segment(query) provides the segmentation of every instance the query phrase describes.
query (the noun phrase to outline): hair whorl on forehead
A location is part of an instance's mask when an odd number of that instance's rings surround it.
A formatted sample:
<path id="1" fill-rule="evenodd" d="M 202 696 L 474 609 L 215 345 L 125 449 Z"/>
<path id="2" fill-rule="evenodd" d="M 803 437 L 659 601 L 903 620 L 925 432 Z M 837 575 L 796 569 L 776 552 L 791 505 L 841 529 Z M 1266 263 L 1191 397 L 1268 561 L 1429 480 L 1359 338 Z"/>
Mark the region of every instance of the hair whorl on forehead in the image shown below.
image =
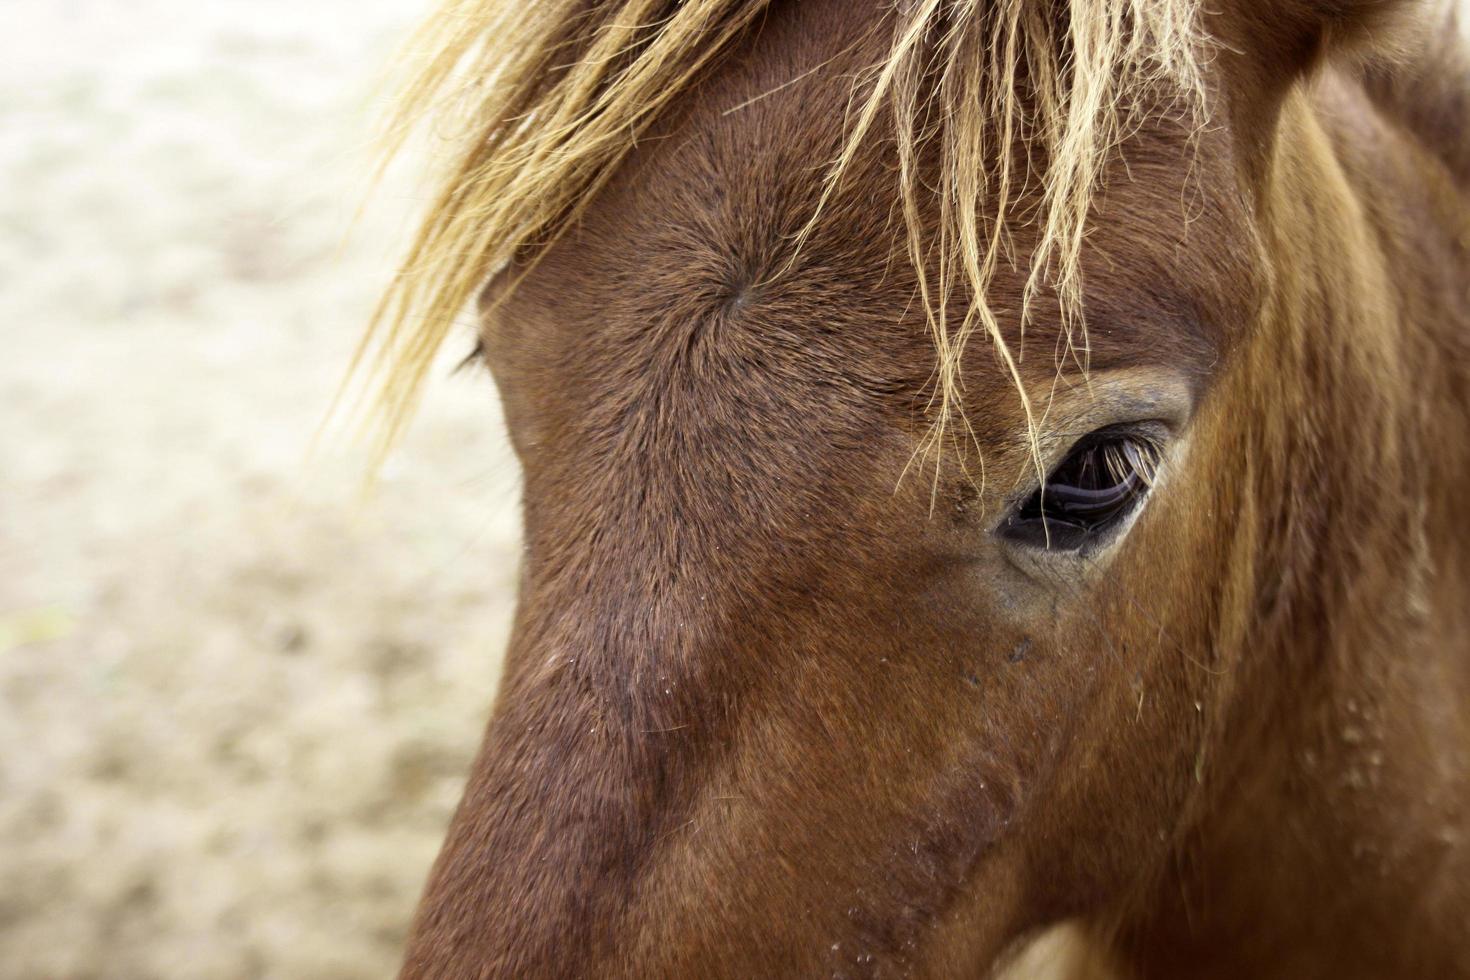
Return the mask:
<path id="1" fill-rule="evenodd" d="M 1040 209 L 1025 216 L 1039 228 L 1022 315 L 1023 328 L 1038 291 L 1055 290 L 1069 344 L 1080 318 L 1079 259 L 1086 219 L 1106 157 L 1131 124 L 1135 94 L 1147 86 L 1177 93 L 1188 107 L 1202 100 L 1195 0 L 898 0 L 885 10 L 894 37 L 885 57 L 856 82 L 859 99 L 844 149 L 829 169 L 824 202 L 866 138 L 884 134 L 897 148 L 901 200 L 909 245 L 938 352 L 932 442 L 937 447 L 960 404 L 962 352 L 975 329 L 988 335 L 1019 389 L 1019 377 L 986 291 L 999 262 L 1012 260 L 1004 232 L 1023 182 L 1041 188 Z M 392 120 L 392 150 L 426 117 L 464 139 L 462 149 L 430 205 L 399 274 L 381 301 L 353 367 L 371 361 L 371 381 L 381 385 L 381 450 L 390 447 L 417 402 L 429 366 L 456 317 L 493 273 L 515 259 L 532 259 L 572 223 L 650 126 L 770 4 L 769 0 L 447 0 L 412 45 L 427 58 L 398 104 Z M 919 179 L 918 154 L 935 139 L 942 168 L 937 187 Z M 1024 140 L 1034 173 L 1015 173 L 1009 146 Z M 936 210 L 941 218 L 935 241 L 920 220 Z M 966 312 L 957 324 L 946 312 L 958 295 Z M 892 133 L 874 134 L 878 119 L 891 120 Z"/>

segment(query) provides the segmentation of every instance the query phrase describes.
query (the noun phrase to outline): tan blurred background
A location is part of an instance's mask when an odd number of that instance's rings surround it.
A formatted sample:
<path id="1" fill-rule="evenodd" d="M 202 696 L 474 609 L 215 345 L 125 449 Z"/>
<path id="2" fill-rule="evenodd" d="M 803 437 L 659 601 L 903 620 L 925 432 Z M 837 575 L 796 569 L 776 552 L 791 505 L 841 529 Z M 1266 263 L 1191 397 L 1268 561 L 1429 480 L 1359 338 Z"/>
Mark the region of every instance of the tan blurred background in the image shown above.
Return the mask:
<path id="1" fill-rule="evenodd" d="M 426 0 L 6 0 L 0 18 L 0 977 L 385 977 L 484 723 L 511 608 L 517 549 L 516 478 L 488 378 L 440 372 L 423 413 L 370 499 L 358 494 L 364 459 L 342 438 L 329 439 L 310 463 L 306 454 L 368 311 L 403 242 L 415 183 L 391 178 L 347 237 L 366 187 L 380 73 Z"/>

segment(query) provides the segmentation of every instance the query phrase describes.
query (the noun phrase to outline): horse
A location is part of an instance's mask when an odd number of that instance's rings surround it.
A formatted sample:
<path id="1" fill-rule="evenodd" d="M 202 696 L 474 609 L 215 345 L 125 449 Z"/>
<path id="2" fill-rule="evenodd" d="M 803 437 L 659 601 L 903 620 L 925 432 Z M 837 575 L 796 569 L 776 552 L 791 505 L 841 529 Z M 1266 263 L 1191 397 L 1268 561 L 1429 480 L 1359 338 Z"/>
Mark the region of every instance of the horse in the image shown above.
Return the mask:
<path id="1" fill-rule="evenodd" d="M 410 931 L 402 977 L 980 977 L 1002 969 L 1042 930 L 1071 922 L 1095 967 L 1131 977 L 1470 977 L 1470 533 L 1464 514 L 1470 442 L 1470 68 L 1450 6 L 1404 0 L 454 0 L 413 44 L 425 61 L 397 105 L 400 141 L 424 118 L 454 155 L 366 343 L 385 446 L 403 426 L 458 315 L 476 309 L 474 361 L 489 367 L 523 476 L 524 550 L 517 611 L 490 724 Z"/>

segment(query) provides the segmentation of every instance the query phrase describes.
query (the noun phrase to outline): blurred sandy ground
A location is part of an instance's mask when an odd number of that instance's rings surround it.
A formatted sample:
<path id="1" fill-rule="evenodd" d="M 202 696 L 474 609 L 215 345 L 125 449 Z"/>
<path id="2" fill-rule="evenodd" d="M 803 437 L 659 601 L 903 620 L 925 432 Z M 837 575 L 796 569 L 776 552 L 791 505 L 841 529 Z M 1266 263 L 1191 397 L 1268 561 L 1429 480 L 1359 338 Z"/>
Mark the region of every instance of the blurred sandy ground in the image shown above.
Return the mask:
<path id="1" fill-rule="evenodd" d="M 511 608 L 517 552 L 516 479 L 487 377 L 443 377 L 372 499 L 358 496 L 364 460 L 335 439 L 308 465 L 305 455 L 376 293 L 387 279 L 415 202 L 393 181 L 375 198 L 350 244 L 341 246 L 366 186 L 378 74 L 425 5 L 424 0 L 8 0 L 0 6 L 0 977 L 148 977 L 387 976 L 486 715 Z"/>

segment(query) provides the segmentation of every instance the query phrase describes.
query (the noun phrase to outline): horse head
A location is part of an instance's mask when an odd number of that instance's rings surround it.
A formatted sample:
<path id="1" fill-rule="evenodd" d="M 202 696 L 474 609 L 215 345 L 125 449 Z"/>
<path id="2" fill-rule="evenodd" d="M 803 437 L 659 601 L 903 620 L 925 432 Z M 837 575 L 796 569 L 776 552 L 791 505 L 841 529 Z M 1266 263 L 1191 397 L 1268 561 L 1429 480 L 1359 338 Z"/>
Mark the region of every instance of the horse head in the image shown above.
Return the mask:
<path id="1" fill-rule="evenodd" d="M 394 407 L 402 408 L 449 318 L 478 291 L 481 355 L 496 380 L 524 480 L 525 550 L 518 613 L 490 729 L 421 906 L 404 970 L 407 977 L 977 976 L 1042 927 L 1074 919 L 1144 976 L 1470 975 L 1467 745 L 1467 536 L 1453 494 L 1470 472 L 1470 319 L 1462 61 L 1423 5 L 1317 0 L 844 3 L 713 0 L 457 5 L 419 95 L 439 91 L 465 63 L 492 91 L 473 90 L 470 147 L 430 217 L 389 314 Z"/>

